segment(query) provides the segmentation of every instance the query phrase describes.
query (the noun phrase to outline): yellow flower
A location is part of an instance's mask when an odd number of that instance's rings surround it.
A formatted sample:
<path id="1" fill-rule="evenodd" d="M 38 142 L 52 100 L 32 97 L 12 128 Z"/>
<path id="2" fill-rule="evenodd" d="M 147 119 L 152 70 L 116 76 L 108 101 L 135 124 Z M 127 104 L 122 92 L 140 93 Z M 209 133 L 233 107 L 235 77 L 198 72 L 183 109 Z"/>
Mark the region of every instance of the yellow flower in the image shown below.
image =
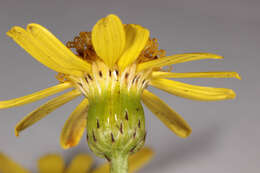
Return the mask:
<path id="1" fill-rule="evenodd" d="M 15 127 L 16 136 L 22 131 L 38 121 L 59 107 L 81 95 L 86 96 L 66 122 L 61 135 L 61 145 L 64 149 L 77 145 L 87 125 L 87 136 L 90 147 L 96 154 L 102 157 L 111 158 L 111 150 L 115 151 L 134 152 L 142 147 L 146 136 L 143 112 L 140 100 L 170 129 L 178 136 L 185 138 L 191 133 L 191 129 L 184 119 L 159 98 L 146 89 L 149 85 L 177 96 L 189 99 L 203 101 L 210 101 L 232 99 L 236 97 L 232 89 L 197 86 L 167 79 L 171 78 L 240 78 L 236 72 L 191 72 L 187 73 L 167 72 L 161 69 L 165 66 L 192 61 L 208 59 L 221 60 L 222 56 L 209 53 L 188 53 L 165 56 L 165 50 L 159 50 L 157 40 L 149 38 L 149 31 L 140 25 L 132 24 L 123 24 L 117 15 L 109 15 L 97 22 L 91 32 L 82 32 L 72 41 L 67 43 L 67 47 L 63 44 L 45 28 L 38 24 L 33 23 L 28 25 L 26 29 L 16 26 L 6 33 L 10 37 L 37 60 L 51 69 L 57 71 L 60 84 L 24 97 L 0 102 L 0 109 L 18 106 L 39 100 L 71 88 L 72 90 L 52 99 L 29 114 Z M 70 49 L 76 50 L 74 54 Z"/>
<path id="2" fill-rule="evenodd" d="M 109 163 L 104 163 L 106 164 L 101 165 L 95 169 L 91 169 L 91 166 L 93 161 L 91 157 L 89 155 L 85 154 L 78 154 L 70 163 L 66 168 L 64 161 L 60 155 L 56 154 L 49 154 L 42 157 L 38 160 L 38 172 L 41 173 L 88 173 L 86 172 L 93 173 L 109 173 Z M 129 173 L 132 173 L 137 171 L 149 162 L 153 156 L 153 152 L 150 148 L 146 147 L 129 157 Z M 25 168 L 24 168 L 19 164 L 14 161 L 4 154 L 0 152 L 0 172 L 3 173 L 29 173 L 30 171 Z"/>

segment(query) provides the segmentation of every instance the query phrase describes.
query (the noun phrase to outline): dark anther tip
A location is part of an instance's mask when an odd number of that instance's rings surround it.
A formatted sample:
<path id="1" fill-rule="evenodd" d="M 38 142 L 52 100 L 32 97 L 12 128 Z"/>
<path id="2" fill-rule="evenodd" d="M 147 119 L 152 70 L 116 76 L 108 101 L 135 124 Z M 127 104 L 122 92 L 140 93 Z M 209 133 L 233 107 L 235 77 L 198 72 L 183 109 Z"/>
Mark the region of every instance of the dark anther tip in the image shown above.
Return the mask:
<path id="1" fill-rule="evenodd" d="M 99 120 L 97 120 L 97 128 L 100 128 Z"/>
<path id="2" fill-rule="evenodd" d="M 111 140 L 113 144 L 115 141 L 115 140 L 112 132 L 111 135 Z"/>
<path id="3" fill-rule="evenodd" d="M 125 119 L 128 120 L 128 113 L 129 112 L 125 111 Z"/>

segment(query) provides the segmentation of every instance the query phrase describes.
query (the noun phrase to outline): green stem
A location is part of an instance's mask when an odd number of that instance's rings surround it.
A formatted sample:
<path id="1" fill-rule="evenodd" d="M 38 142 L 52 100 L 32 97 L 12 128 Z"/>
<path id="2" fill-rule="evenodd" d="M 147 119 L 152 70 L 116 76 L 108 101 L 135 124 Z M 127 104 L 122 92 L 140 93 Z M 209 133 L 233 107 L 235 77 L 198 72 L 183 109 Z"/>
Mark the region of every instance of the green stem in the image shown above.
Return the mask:
<path id="1" fill-rule="evenodd" d="M 120 153 L 116 153 L 112 156 L 111 160 L 110 169 L 110 173 L 128 173 L 128 155 L 126 154 L 124 155 Z"/>

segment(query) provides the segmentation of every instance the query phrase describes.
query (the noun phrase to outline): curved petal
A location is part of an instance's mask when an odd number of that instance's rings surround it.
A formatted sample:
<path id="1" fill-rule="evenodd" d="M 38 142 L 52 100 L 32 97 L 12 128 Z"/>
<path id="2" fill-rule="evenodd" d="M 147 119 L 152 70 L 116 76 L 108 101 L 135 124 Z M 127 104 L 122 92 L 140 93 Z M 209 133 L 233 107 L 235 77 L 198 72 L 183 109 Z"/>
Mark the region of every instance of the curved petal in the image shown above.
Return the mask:
<path id="1" fill-rule="evenodd" d="M 190 127 L 184 119 L 177 113 L 173 110 L 164 102 L 158 97 L 147 90 L 144 90 L 142 96 L 142 100 L 147 107 L 162 121 L 165 125 L 177 135 L 180 137 L 184 138 L 189 136 L 192 131 Z"/>
<path id="2" fill-rule="evenodd" d="M 66 68 L 75 70 L 86 71 L 90 71 L 91 67 L 90 64 L 76 56 L 72 51 L 68 48 L 59 40 L 49 31 L 45 28 L 38 24 L 32 23 L 27 26 L 27 31 L 30 32 L 33 37 L 37 43 L 38 44 L 45 49 L 49 56 L 54 58 L 54 61 L 60 64 Z"/>
<path id="3" fill-rule="evenodd" d="M 86 119 L 87 113 L 88 99 L 85 98 L 77 107 L 72 113 L 66 122 L 63 128 L 60 139 L 61 146 L 65 149 L 67 149 L 71 147 L 76 146 L 79 142 L 83 134 L 86 127 L 86 123 L 87 121 Z"/>
<path id="4" fill-rule="evenodd" d="M 99 20 L 94 26 L 92 32 L 92 42 L 95 50 L 98 56 L 102 59 L 103 59 L 106 64 L 110 67 L 114 65 L 121 55 L 125 47 L 126 36 L 125 33 L 124 27 L 119 17 L 115 15 L 111 14 L 106 17 Z"/>
<path id="5" fill-rule="evenodd" d="M 170 56 L 168 56 L 153 60 L 142 63 L 138 65 L 137 70 L 137 71 L 141 71 L 149 68 L 160 67 L 175 64 L 181 63 L 198 60 L 209 59 L 223 59 L 223 57 L 215 54 L 207 53 L 186 53 L 182 54 L 178 54 Z"/>
<path id="6" fill-rule="evenodd" d="M 149 38 L 149 30 L 146 29 L 139 25 L 131 24 L 129 24 L 125 26 L 126 38 L 126 43 L 125 48 L 123 54 L 120 58 L 118 62 L 119 67 L 122 69 L 123 69 L 127 66 L 132 63 L 137 59 L 141 52 L 144 48 Z"/>
<path id="7" fill-rule="evenodd" d="M 15 135 L 18 136 L 20 132 L 31 126 L 37 122 L 42 119 L 49 114 L 61 106 L 75 98 L 81 94 L 81 92 L 77 90 L 74 90 L 67 93 L 61 95 L 53 99 L 52 99 L 35 110 L 23 118 L 16 126 L 15 131 Z"/>
<path id="8" fill-rule="evenodd" d="M 42 157 L 38 160 L 38 165 L 39 173 L 63 173 L 64 169 L 65 169 L 65 165 L 64 161 L 60 155 L 53 154 L 49 154 Z"/>
<path id="9" fill-rule="evenodd" d="M 153 72 L 152 73 L 152 77 L 155 78 L 235 78 L 241 80 L 241 79 L 240 75 L 236 72 L 191 72 L 181 73 L 165 72 L 159 71 L 155 71 Z"/>
<path id="10" fill-rule="evenodd" d="M 149 162 L 152 158 L 154 154 L 152 150 L 150 148 L 146 147 L 142 148 L 141 150 L 134 154 L 129 157 L 129 173 L 132 173 L 137 171 Z"/>
<path id="11" fill-rule="evenodd" d="M 71 83 L 67 82 L 65 82 L 49 88 L 39 91 L 29 95 L 18 98 L 5 101 L 0 101 L 0 109 L 3 109 L 12 107 L 19 106 L 33 102 L 34 102 L 47 97 L 55 94 L 59 92 L 61 92 L 69 88 L 73 87 Z"/>
<path id="12" fill-rule="evenodd" d="M 154 79 L 151 81 L 151 85 L 157 88 L 165 91 L 177 96 L 182 97 L 189 99 L 203 101 L 213 101 L 230 99 L 234 99 L 236 95 L 234 91 L 230 89 L 222 88 L 205 87 L 187 84 L 180 82 L 171 80 L 163 79 Z"/>
<path id="13" fill-rule="evenodd" d="M 0 172 L 3 173 L 29 173 L 29 171 L 28 170 L 24 168 L 20 165 L 12 160 L 4 154 L 0 152 Z"/>
<path id="14" fill-rule="evenodd" d="M 41 63 L 51 69 L 55 71 L 67 74 L 72 74 L 77 76 L 81 76 L 82 74 L 82 72 L 68 68 L 70 69 L 65 68 L 62 64 L 60 64 L 55 61 L 55 57 L 50 56 L 49 52 L 45 49 L 47 48 L 41 46 L 33 37 L 31 33 L 18 26 L 13 26 L 7 33 L 7 35 L 10 37 L 19 45 L 33 57 Z"/>
<path id="15" fill-rule="evenodd" d="M 73 159 L 68 167 L 65 172 L 66 173 L 87 173 L 89 170 L 93 162 L 93 160 L 89 155 L 85 154 L 80 154 L 78 155 Z"/>
<path id="16" fill-rule="evenodd" d="M 132 173 L 138 170 L 151 160 L 152 156 L 153 156 L 153 152 L 150 148 L 146 147 L 145 147 L 141 149 L 141 150 L 134 154 L 129 157 L 129 173 Z M 90 173 L 109 173 L 109 163 L 105 163 L 94 170 Z"/>

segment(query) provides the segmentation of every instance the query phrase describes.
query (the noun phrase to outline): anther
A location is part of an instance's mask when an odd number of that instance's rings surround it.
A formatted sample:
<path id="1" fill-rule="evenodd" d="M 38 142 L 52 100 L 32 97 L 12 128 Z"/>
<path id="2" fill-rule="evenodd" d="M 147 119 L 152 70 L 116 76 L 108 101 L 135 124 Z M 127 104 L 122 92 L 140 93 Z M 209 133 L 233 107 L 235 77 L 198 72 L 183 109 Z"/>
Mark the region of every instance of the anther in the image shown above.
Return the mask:
<path id="1" fill-rule="evenodd" d="M 141 128 L 141 123 L 139 119 L 138 123 L 138 127 Z"/>

